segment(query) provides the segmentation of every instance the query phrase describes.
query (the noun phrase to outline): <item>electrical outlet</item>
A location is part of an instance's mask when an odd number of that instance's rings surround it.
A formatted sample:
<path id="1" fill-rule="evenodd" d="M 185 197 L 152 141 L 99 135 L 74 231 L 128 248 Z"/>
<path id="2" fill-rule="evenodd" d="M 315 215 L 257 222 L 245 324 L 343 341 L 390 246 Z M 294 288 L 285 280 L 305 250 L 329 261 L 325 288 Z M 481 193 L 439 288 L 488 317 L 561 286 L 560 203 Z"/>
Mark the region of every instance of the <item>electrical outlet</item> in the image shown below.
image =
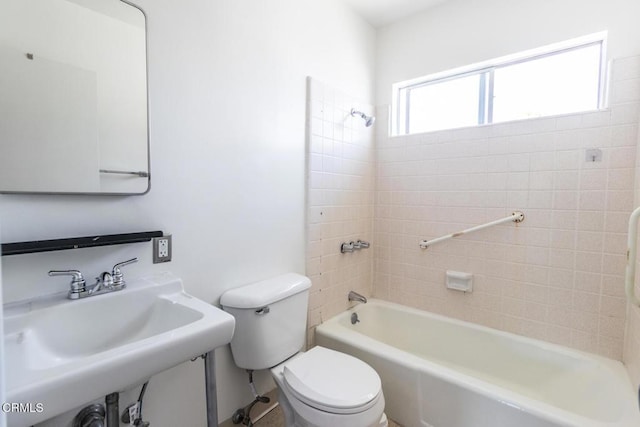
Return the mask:
<path id="1" fill-rule="evenodd" d="M 171 247 L 171 235 L 167 235 L 162 237 L 157 237 L 153 239 L 153 263 L 161 263 L 171 261 L 172 252 Z"/>
<path id="2" fill-rule="evenodd" d="M 160 258 L 164 258 L 168 257 L 169 251 L 168 246 L 169 248 L 168 239 L 159 239 L 158 242 L 158 257 Z"/>

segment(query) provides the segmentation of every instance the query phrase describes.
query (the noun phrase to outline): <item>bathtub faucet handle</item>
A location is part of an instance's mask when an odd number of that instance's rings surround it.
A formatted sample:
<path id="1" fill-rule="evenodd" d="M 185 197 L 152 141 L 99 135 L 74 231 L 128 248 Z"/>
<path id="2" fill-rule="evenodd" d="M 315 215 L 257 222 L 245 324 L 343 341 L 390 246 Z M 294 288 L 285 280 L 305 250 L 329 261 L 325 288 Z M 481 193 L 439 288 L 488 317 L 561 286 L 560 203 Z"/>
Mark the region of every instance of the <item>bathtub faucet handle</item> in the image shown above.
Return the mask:
<path id="1" fill-rule="evenodd" d="M 354 325 L 360 321 L 358 317 L 357 313 L 352 313 L 351 316 L 351 324 Z"/>
<path id="2" fill-rule="evenodd" d="M 354 252 L 354 242 L 348 242 L 350 243 L 343 242 L 340 247 L 341 253 L 350 253 Z"/>

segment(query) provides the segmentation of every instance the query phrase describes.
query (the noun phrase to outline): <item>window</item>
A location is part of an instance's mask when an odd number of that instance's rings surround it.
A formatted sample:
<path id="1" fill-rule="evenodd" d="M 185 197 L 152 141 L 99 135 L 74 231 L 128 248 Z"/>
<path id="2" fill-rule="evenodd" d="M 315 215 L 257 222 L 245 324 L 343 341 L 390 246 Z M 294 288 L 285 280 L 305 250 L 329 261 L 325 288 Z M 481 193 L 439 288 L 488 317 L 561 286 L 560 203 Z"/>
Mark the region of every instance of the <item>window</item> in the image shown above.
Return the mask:
<path id="1" fill-rule="evenodd" d="M 598 34 L 542 50 L 531 51 L 473 66 L 394 85 L 395 98 L 394 113 L 394 134 L 409 134 L 553 115 L 598 109 L 601 105 L 602 93 L 601 83 L 605 33 Z"/>

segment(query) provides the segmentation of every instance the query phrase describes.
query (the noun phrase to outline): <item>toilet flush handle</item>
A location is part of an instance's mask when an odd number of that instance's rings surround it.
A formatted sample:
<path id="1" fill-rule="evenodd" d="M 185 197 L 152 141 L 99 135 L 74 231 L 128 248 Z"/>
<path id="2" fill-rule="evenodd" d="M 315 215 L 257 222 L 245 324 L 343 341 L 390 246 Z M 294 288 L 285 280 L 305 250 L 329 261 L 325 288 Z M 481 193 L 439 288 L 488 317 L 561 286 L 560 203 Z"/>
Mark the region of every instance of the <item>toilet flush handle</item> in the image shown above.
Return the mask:
<path id="1" fill-rule="evenodd" d="M 256 315 L 264 315 L 269 313 L 270 312 L 270 308 L 267 306 L 263 307 L 259 309 L 256 309 L 255 312 Z"/>

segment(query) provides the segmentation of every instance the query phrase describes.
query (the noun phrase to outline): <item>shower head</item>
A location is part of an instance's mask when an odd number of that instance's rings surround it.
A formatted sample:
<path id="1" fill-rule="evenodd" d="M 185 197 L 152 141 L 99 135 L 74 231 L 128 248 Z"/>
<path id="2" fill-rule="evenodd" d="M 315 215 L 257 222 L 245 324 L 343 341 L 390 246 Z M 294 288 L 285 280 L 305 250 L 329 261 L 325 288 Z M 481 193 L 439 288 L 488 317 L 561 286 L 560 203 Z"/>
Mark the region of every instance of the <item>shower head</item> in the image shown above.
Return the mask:
<path id="1" fill-rule="evenodd" d="M 356 110 L 352 108 L 350 113 L 352 117 L 359 116 L 366 121 L 365 122 L 365 127 L 369 127 L 373 125 L 375 121 L 375 116 L 368 116 L 364 113 Z"/>
<path id="2" fill-rule="evenodd" d="M 376 119 L 375 116 L 367 116 L 363 117 L 366 121 L 365 122 L 365 126 L 368 127 L 372 126 L 375 122 Z"/>

